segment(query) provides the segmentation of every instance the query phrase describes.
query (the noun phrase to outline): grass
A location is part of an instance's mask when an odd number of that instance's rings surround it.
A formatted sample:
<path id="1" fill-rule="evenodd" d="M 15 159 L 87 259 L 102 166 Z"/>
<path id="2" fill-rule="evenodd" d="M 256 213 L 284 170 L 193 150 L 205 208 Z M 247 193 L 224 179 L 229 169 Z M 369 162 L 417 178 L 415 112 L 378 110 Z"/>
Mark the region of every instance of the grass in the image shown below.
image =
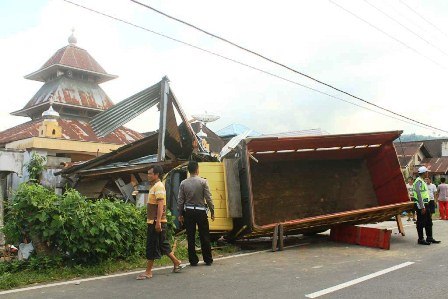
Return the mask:
<path id="1" fill-rule="evenodd" d="M 112 260 L 106 261 L 93 265 L 81 265 L 61 267 L 57 267 L 46 269 L 33 270 L 29 269 L 11 273 L 10 272 L 0 273 L 0 290 L 4 290 L 26 286 L 34 284 L 63 281 L 73 279 L 85 278 L 94 276 L 98 276 L 120 272 L 146 268 L 146 260 L 142 257 L 136 257 L 128 260 Z M 185 240 L 179 240 L 175 250 L 175 254 L 177 258 L 181 259 L 184 263 L 188 261 L 188 254 Z M 237 252 L 238 248 L 231 245 L 226 245 L 213 250 L 214 257 L 219 257 Z M 160 267 L 172 264 L 168 257 L 164 256 L 159 260 L 155 260 L 154 267 Z"/>

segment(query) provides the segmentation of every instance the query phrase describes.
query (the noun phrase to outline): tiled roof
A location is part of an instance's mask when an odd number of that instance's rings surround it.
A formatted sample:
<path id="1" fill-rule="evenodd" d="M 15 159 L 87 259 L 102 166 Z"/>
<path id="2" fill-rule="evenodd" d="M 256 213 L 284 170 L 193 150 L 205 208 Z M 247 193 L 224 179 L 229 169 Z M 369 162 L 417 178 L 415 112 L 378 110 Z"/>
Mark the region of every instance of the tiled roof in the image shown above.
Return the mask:
<path id="1" fill-rule="evenodd" d="M 23 109 L 12 113 L 14 115 L 24 116 L 39 115 L 44 111 L 48 109 L 49 99 L 52 98 L 54 104 L 56 105 L 60 104 L 65 105 L 77 106 L 81 108 L 90 108 L 102 110 L 105 110 L 113 106 L 113 102 L 109 98 L 103 90 L 98 84 L 91 82 L 63 77 L 50 81 L 44 84 L 25 106 Z M 47 103 L 40 108 L 32 108 Z"/>
<path id="2" fill-rule="evenodd" d="M 118 144 L 118 145 L 131 143 L 144 137 L 143 135 L 130 129 L 123 127 L 118 128 L 111 133 L 102 138 L 96 136 L 92 128 L 88 122 L 80 120 L 62 119 L 58 119 L 58 123 L 62 128 L 62 133 L 63 139 L 91 142 L 104 143 Z M 42 119 L 30 121 L 4 131 L 0 133 L 0 146 L 13 141 L 26 139 L 32 137 L 38 137 L 39 133 L 38 129 L 42 123 Z"/>
<path id="3" fill-rule="evenodd" d="M 24 78 L 40 81 L 47 81 L 47 77 L 51 74 L 56 73 L 58 66 L 63 68 L 82 71 L 85 73 L 90 73 L 96 75 L 98 84 L 115 78 L 118 76 L 108 74 L 100 64 L 85 50 L 74 45 L 69 45 L 60 49 L 49 59 L 48 59 L 40 69 L 26 76 Z"/>
<path id="4" fill-rule="evenodd" d="M 91 55 L 85 50 L 76 46 L 72 45 L 67 45 L 56 52 L 40 69 L 41 70 L 55 64 L 58 64 L 75 68 L 95 72 L 97 73 L 108 74 Z"/>

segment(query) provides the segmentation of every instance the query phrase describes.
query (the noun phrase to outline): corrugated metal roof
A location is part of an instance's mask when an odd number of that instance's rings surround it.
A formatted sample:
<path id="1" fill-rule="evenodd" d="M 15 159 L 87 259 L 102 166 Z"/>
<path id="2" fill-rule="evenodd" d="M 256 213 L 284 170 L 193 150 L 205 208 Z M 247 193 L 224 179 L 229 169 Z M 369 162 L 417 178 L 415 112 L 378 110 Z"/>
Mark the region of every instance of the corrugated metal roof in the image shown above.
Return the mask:
<path id="1" fill-rule="evenodd" d="M 62 133 L 63 139 L 92 142 L 118 144 L 128 144 L 140 139 L 143 138 L 143 135 L 128 128 L 122 127 L 116 129 L 105 137 L 98 137 L 94 132 L 88 121 L 64 119 L 59 119 L 57 120 L 62 129 Z M 42 119 L 33 120 L 6 130 L 0 133 L 0 146 L 10 142 L 39 136 L 39 132 L 38 128 L 42 125 Z"/>
<path id="2" fill-rule="evenodd" d="M 96 109 L 100 111 L 108 109 L 113 106 L 113 103 L 99 85 L 95 83 L 71 78 L 62 77 L 45 83 L 26 105 L 24 108 L 10 114 L 20 116 L 40 116 L 41 111 L 48 109 L 50 97 L 52 98 L 54 105 L 70 106 L 75 107 Z M 61 115 L 65 114 L 62 110 Z"/>
<path id="3" fill-rule="evenodd" d="M 104 69 L 86 50 L 74 45 L 68 45 L 58 50 L 50 59 L 49 58 L 39 70 L 28 75 L 24 78 L 40 81 L 46 81 L 49 70 L 54 68 L 54 66 L 61 66 L 70 69 L 78 70 L 94 74 L 100 80 L 97 82 L 104 82 L 116 78 L 117 76 L 108 74 Z"/>
<path id="4" fill-rule="evenodd" d="M 103 136 L 114 130 L 116 128 L 126 123 L 155 105 L 160 101 L 161 84 L 160 82 L 120 102 L 106 111 L 99 114 L 94 118 L 90 122 L 95 131 L 99 136 Z"/>
<path id="5" fill-rule="evenodd" d="M 216 134 L 221 137 L 224 137 L 237 136 L 247 131 L 247 130 L 251 130 L 251 132 L 249 136 L 252 137 L 261 136 L 262 134 L 258 132 L 252 130 L 246 126 L 245 125 L 237 124 L 232 124 L 230 125 L 217 131 Z"/>
<path id="6" fill-rule="evenodd" d="M 448 171 L 448 157 L 440 157 L 436 158 L 426 158 L 422 160 L 421 165 L 426 165 L 431 173 L 432 174 L 446 174 Z M 417 172 L 417 169 L 415 169 L 415 172 Z"/>
<path id="7" fill-rule="evenodd" d="M 273 137 L 288 137 L 307 136 L 316 136 L 329 135 L 329 133 L 321 130 L 320 128 L 316 129 L 312 129 L 302 130 L 297 131 L 283 132 L 271 134 L 263 134 L 260 136 L 264 137 L 266 136 Z"/>

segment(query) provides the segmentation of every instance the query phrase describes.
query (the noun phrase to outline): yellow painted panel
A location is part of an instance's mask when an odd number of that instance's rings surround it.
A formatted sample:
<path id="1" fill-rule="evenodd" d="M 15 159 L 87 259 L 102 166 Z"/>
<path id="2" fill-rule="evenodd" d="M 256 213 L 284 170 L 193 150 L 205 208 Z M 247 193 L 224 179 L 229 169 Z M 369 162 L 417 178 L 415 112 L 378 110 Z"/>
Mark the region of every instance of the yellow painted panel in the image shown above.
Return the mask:
<path id="1" fill-rule="evenodd" d="M 226 190 L 224 179 L 224 164 L 219 162 L 200 162 L 199 165 L 199 175 L 202 177 L 207 179 L 212 195 L 213 202 L 215 206 L 215 221 L 209 221 L 211 231 L 228 231 L 232 230 L 233 226 L 233 222 L 231 218 L 228 218 Z"/>
<path id="2" fill-rule="evenodd" d="M 215 200 L 213 201 L 215 208 L 217 208 L 226 209 L 227 207 L 226 200 L 217 200 L 215 201 Z"/>
<path id="3" fill-rule="evenodd" d="M 199 176 L 204 178 L 208 180 L 208 181 L 221 182 L 223 183 L 224 182 L 224 178 L 223 173 L 200 173 Z"/>
<path id="4" fill-rule="evenodd" d="M 210 190 L 214 190 L 225 191 L 225 185 L 223 181 L 208 181 L 209 186 Z"/>
<path id="5" fill-rule="evenodd" d="M 224 191 L 222 190 L 211 190 L 212 198 L 214 200 L 226 200 L 226 196 Z"/>
<path id="6" fill-rule="evenodd" d="M 223 163 L 219 162 L 200 162 L 199 165 L 199 170 L 200 174 L 205 173 L 214 173 L 223 172 Z"/>
<path id="7" fill-rule="evenodd" d="M 215 209 L 215 217 L 220 218 L 227 218 L 227 210 L 225 209 L 221 209 L 222 208 L 218 209 Z"/>

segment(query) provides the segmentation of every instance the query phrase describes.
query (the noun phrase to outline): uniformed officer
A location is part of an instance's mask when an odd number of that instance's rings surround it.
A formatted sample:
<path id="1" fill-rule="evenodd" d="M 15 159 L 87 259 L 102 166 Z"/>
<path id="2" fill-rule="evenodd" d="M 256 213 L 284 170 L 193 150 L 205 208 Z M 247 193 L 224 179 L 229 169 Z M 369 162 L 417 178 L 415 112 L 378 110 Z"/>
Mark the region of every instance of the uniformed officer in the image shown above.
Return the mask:
<path id="1" fill-rule="evenodd" d="M 209 227 L 209 224 L 207 214 L 207 205 L 211 213 L 211 218 L 213 222 L 215 218 L 213 202 L 211 196 L 208 184 L 206 180 L 198 176 L 199 172 L 199 164 L 195 161 L 190 161 L 187 166 L 190 177 L 181 182 L 179 189 L 178 202 L 179 221 L 183 223 L 184 221 L 186 230 L 188 243 L 188 250 L 189 262 L 191 266 L 195 266 L 198 264 L 199 260 L 195 250 L 195 245 L 196 225 L 198 228 L 203 259 L 206 264 L 210 266 L 213 261 L 211 250 Z"/>
<path id="2" fill-rule="evenodd" d="M 418 170 L 418 176 L 414 182 L 413 186 L 414 188 L 414 207 L 416 211 L 417 217 L 418 244 L 423 245 L 429 245 L 432 243 L 440 243 L 440 241 L 435 240 L 433 237 L 432 227 L 433 225 L 430 212 L 429 205 L 429 194 L 428 187 L 426 183 L 423 179 L 429 176 L 428 170 L 425 166 L 421 166 Z M 424 239 L 423 234 L 423 228 L 425 228 L 426 234 L 426 240 Z"/>

